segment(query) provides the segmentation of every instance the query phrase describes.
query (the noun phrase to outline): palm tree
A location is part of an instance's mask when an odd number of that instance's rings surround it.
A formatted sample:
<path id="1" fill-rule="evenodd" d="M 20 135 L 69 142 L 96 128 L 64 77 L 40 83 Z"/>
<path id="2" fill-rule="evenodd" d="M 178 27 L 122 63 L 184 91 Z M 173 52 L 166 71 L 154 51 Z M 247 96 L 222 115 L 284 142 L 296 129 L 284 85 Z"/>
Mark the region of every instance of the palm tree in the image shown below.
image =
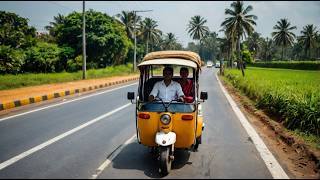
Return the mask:
<path id="1" fill-rule="evenodd" d="M 141 20 L 141 16 L 136 15 L 133 11 L 122 11 L 121 13 L 116 15 L 120 20 L 125 27 L 127 35 L 131 40 L 134 40 L 134 25 L 135 23 L 133 22 L 139 23 Z"/>
<path id="2" fill-rule="evenodd" d="M 215 55 L 219 54 L 218 53 L 218 39 L 217 41 L 218 34 L 215 32 L 209 32 L 207 36 L 204 37 L 202 41 L 203 41 L 203 44 L 206 50 L 209 51 L 210 59 L 211 60 L 213 60 Z"/>
<path id="3" fill-rule="evenodd" d="M 260 49 L 261 45 L 261 41 L 260 34 L 256 32 L 253 33 L 249 36 L 247 41 L 248 45 L 248 49 L 254 53 L 253 58 L 255 58 L 255 57 L 258 53 L 258 52 L 261 48 Z"/>
<path id="4" fill-rule="evenodd" d="M 56 34 L 56 29 L 58 25 L 64 24 L 65 20 L 65 17 L 59 13 L 58 12 L 58 16 L 54 16 L 54 21 L 49 23 L 51 25 L 45 26 L 46 31 L 47 30 L 48 30 L 50 35 L 55 36 Z"/>
<path id="5" fill-rule="evenodd" d="M 202 17 L 198 15 L 191 17 L 191 21 L 190 19 L 189 23 L 187 27 L 187 30 L 190 35 L 194 40 L 198 40 L 200 44 L 200 50 L 201 48 L 201 44 L 200 40 L 209 32 L 209 28 L 208 27 L 204 25 L 207 21 Z M 199 53 L 200 55 L 200 52 Z"/>
<path id="6" fill-rule="evenodd" d="M 226 33 L 231 37 L 231 39 L 236 41 L 237 42 L 237 46 L 238 58 L 240 61 L 240 66 L 242 71 L 242 75 L 244 76 L 243 65 L 241 56 L 240 51 L 240 44 L 241 38 L 247 34 L 250 35 L 254 30 L 253 25 L 256 25 L 255 19 L 256 21 L 257 17 L 258 16 L 252 15 L 248 15 L 249 12 L 254 8 L 250 5 L 245 8 L 244 9 L 244 5 L 242 1 L 236 1 L 231 4 L 232 9 L 226 9 L 225 12 L 226 15 L 230 15 L 230 17 L 227 17 L 224 22 L 222 22 L 221 26 L 225 28 Z"/>
<path id="7" fill-rule="evenodd" d="M 311 49 L 315 47 L 316 45 L 316 40 L 318 32 L 317 30 L 316 32 L 316 27 L 312 24 L 310 25 L 306 25 L 301 32 L 302 34 L 302 36 L 300 37 L 304 46 L 305 52 L 306 55 L 308 50 L 309 51 L 309 55 L 308 56 L 310 60 L 311 56 Z"/>
<path id="8" fill-rule="evenodd" d="M 261 53 L 263 57 L 262 58 L 266 61 L 271 60 L 272 55 L 275 49 L 274 50 L 272 39 L 269 39 L 268 37 L 264 40 L 263 38 L 261 45 Z"/>
<path id="9" fill-rule="evenodd" d="M 177 40 L 174 34 L 170 32 L 171 33 L 167 33 L 167 34 L 164 41 L 164 49 L 167 50 L 175 50 L 176 46 Z"/>
<path id="10" fill-rule="evenodd" d="M 158 26 L 156 21 L 150 18 L 145 18 L 145 20 L 140 23 L 140 35 L 146 42 L 146 53 L 150 52 L 149 51 L 149 41 L 153 42 L 153 43 L 158 41 L 160 38 L 162 34 L 161 30 L 155 28 L 159 27 Z"/>
<path id="11" fill-rule="evenodd" d="M 281 20 L 276 22 L 279 23 L 272 28 L 278 31 L 272 32 L 273 41 L 274 40 L 276 45 L 281 46 L 282 46 L 282 54 L 281 58 L 283 61 L 284 47 L 290 46 L 292 45 L 294 41 L 295 35 L 293 32 L 290 32 L 291 30 L 296 29 L 296 26 L 294 26 L 290 27 L 291 23 L 286 19 L 279 19 Z"/>

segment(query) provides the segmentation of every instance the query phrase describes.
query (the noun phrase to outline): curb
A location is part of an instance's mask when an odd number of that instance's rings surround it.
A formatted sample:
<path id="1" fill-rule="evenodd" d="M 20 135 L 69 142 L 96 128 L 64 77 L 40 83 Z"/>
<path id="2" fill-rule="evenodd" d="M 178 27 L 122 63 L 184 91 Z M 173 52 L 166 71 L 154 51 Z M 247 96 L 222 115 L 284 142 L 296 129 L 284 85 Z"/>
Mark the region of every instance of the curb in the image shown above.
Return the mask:
<path id="1" fill-rule="evenodd" d="M 83 92 L 89 91 L 101 88 L 108 87 L 114 85 L 125 83 L 131 81 L 137 80 L 140 78 L 138 77 L 133 77 L 135 78 L 124 79 L 126 80 L 115 81 L 98 85 L 90 86 L 85 88 L 77 89 L 73 89 L 64 91 L 56 92 L 53 93 L 40 96 L 36 96 L 23 99 L 19 100 L 17 100 L 5 103 L 1 103 L 0 106 L 0 111 L 13 108 L 22 106 L 35 103 L 52 99 L 66 96 L 76 94 Z"/>

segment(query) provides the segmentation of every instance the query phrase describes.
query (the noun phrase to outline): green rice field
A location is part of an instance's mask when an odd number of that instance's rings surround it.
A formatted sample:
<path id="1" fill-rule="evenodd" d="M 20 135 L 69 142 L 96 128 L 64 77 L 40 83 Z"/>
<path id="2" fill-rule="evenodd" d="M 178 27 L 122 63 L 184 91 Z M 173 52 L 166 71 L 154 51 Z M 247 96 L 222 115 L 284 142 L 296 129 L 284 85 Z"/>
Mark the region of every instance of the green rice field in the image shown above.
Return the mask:
<path id="1" fill-rule="evenodd" d="M 225 78 L 235 87 L 239 89 L 250 98 L 256 102 L 257 107 L 264 109 L 273 115 L 280 117 L 280 121 L 283 122 L 286 127 L 291 130 L 297 130 L 304 133 L 314 135 L 320 138 L 320 71 L 298 70 L 264 68 L 250 67 L 245 70 L 245 77 L 242 77 L 241 71 L 236 69 L 225 69 Z"/>

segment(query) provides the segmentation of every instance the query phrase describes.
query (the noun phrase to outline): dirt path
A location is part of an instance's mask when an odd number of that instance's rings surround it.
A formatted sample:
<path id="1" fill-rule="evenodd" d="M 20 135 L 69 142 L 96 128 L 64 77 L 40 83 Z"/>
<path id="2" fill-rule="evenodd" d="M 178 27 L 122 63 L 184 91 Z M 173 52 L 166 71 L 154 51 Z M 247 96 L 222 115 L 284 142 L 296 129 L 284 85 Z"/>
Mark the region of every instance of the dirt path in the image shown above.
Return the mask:
<path id="1" fill-rule="evenodd" d="M 138 77 L 138 75 L 131 75 L 129 76 L 119 76 L 103 78 L 96 79 L 82 80 L 75 81 L 71 82 L 61 83 L 50 84 L 37 86 L 26 87 L 22 88 L 7 90 L 1 90 L 0 93 L 0 103 L 2 103 L 11 102 L 15 100 L 27 98 L 35 96 L 41 96 L 47 94 L 52 93 L 69 90 L 73 89 L 77 89 L 103 84 L 111 82 L 124 80 L 129 78 Z"/>

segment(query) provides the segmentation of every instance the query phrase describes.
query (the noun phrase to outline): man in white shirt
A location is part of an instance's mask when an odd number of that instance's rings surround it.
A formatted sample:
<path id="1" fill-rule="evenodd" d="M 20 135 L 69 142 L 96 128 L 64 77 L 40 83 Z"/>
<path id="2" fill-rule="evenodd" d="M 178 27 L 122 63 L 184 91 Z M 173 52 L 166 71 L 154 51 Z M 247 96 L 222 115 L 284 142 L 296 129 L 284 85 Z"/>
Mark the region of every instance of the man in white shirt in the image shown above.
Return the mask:
<path id="1" fill-rule="evenodd" d="M 148 100 L 151 101 L 152 101 L 157 97 L 161 99 L 165 102 L 169 102 L 173 100 L 179 100 L 183 102 L 184 102 L 184 94 L 183 92 L 180 84 L 174 81 L 172 81 L 173 73 L 173 68 L 169 67 L 165 67 L 163 70 L 163 72 L 164 80 L 162 81 L 157 82 L 154 86 L 149 96 Z"/>

